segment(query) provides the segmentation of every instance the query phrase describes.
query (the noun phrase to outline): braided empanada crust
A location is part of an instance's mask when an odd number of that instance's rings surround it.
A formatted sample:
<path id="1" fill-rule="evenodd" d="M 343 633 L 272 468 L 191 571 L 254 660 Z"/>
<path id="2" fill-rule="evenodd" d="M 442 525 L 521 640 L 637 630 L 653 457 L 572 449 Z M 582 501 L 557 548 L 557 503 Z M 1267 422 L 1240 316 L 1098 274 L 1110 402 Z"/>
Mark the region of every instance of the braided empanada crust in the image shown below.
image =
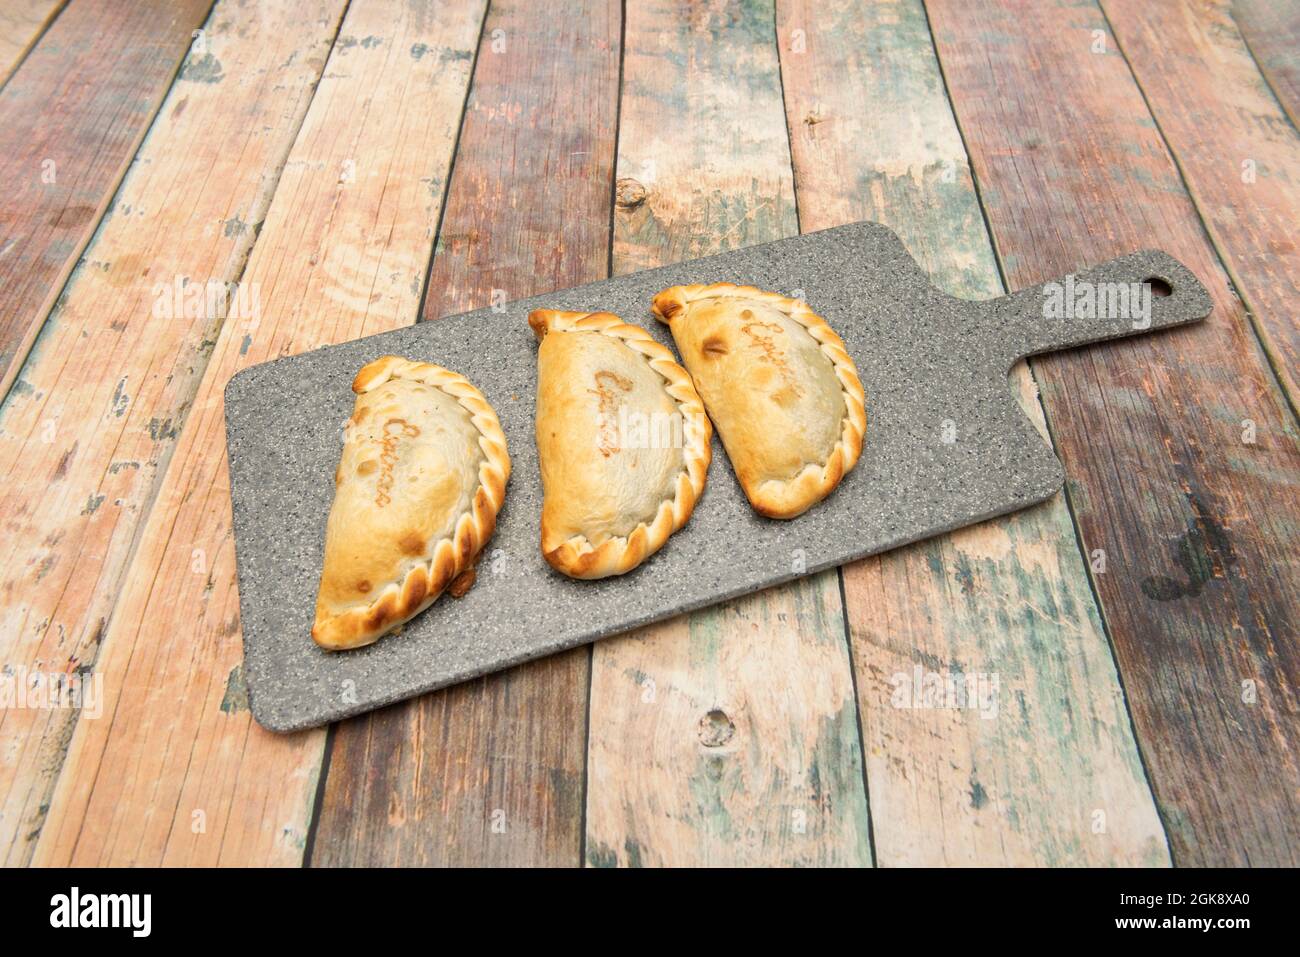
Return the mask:
<path id="1" fill-rule="evenodd" d="M 439 366 L 389 355 L 370 362 L 358 372 L 351 387 L 359 398 L 349 426 L 355 428 L 366 396 L 387 383 L 406 380 L 434 387 L 456 401 L 468 414 L 482 456 L 477 469 L 478 484 L 465 508 L 455 517 L 452 534 L 420 543 L 418 535 L 367 534 L 367 528 L 349 529 L 351 550 L 331 549 L 331 536 L 327 534 L 325 564 L 311 637 L 324 648 L 337 651 L 367 645 L 429 607 L 446 589 L 458 594 L 472 582 L 475 562 L 494 530 L 497 515 L 502 506 L 511 469 L 505 438 L 496 413 L 484 397 L 464 376 Z M 403 578 L 366 584 L 374 597 L 358 604 L 354 582 L 367 566 L 393 564 L 410 565 Z M 336 516 L 331 512 L 331 525 L 364 520 L 365 516 Z M 390 495 L 407 494 L 417 497 L 431 492 L 418 487 L 411 491 L 393 490 Z M 343 482 L 342 465 L 336 476 L 336 485 Z"/>
<path id="2" fill-rule="evenodd" d="M 663 380 L 663 386 L 682 418 L 682 467 L 675 480 L 672 496 L 661 501 L 652 518 L 638 523 L 629 533 L 592 542 L 586 534 L 569 534 L 552 526 L 544 506 L 541 533 L 541 548 L 545 559 L 557 570 L 574 578 L 593 579 L 628 573 L 664 545 L 668 538 L 687 522 L 704 488 L 710 461 L 712 428 L 689 374 L 675 360 L 671 352 L 641 328 L 606 312 L 589 313 L 539 309 L 530 313 L 529 322 L 540 342 L 551 333 L 592 332 L 607 336 L 627 347 Z M 551 427 L 538 416 L 539 452 L 547 440 L 541 430 Z M 545 489 L 547 495 L 566 495 L 567 489 Z"/>
<path id="3" fill-rule="evenodd" d="M 866 429 L 865 395 L 857 371 L 841 337 L 805 302 L 751 286 L 722 282 L 714 284 L 673 286 L 658 293 L 652 300 L 652 310 L 658 319 L 673 328 L 678 347 L 702 394 L 706 393 L 698 377 L 707 371 L 692 363 L 698 358 L 687 354 L 674 323 L 689 322 L 690 306 L 705 300 L 736 300 L 736 306 L 743 302 L 762 303 L 780 311 L 804 329 L 815 340 L 822 354 L 830 361 L 844 400 L 844 411 L 838 436 L 824 461 L 806 463 L 795 475 L 780 479 L 755 475 L 736 467 L 737 475 L 753 508 L 767 518 L 792 519 L 829 495 L 860 458 Z M 741 450 L 728 447 L 734 466 Z M 726 430 L 718 425 L 725 448 L 728 437 Z M 718 409 L 708 409 L 717 426 Z"/>

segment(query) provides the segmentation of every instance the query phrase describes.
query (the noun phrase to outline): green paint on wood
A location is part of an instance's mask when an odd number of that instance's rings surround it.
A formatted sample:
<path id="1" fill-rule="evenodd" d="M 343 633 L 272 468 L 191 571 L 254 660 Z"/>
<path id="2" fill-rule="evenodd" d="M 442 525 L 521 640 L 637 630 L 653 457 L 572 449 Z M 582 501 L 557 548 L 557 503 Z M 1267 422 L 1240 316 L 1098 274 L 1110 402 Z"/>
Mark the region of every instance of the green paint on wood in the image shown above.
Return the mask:
<path id="1" fill-rule="evenodd" d="M 864 730 L 876 848 L 882 864 L 951 863 L 1168 863 L 1163 840 L 1129 727 L 1118 681 L 1067 509 L 1059 501 L 858 564 L 845 572 Z M 925 13 L 918 0 L 867 4 L 782 1 L 779 6 L 783 74 L 802 227 L 809 231 L 859 219 L 880 220 L 895 230 L 936 286 L 960 298 L 985 299 L 1002 294 L 996 261 L 932 45 Z M 990 709 L 939 712 L 896 707 L 894 679 L 918 667 L 938 680 L 984 679 L 993 691 Z M 1092 834 L 1089 817 L 1095 790 L 1108 793 L 1116 838 Z M 1014 389 L 1032 419 L 1042 421 L 1030 380 L 1022 369 L 1011 376 Z"/>
<path id="2" fill-rule="evenodd" d="M 221 711 L 228 714 L 234 714 L 248 710 L 248 691 L 243 677 L 242 664 L 232 669 L 228 676 L 226 688 L 220 707 Z"/>
<path id="3" fill-rule="evenodd" d="M 593 660 L 591 792 L 588 807 L 588 860 L 595 866 L 638 859 L 647 863 L 743 863 L 870 864 L 871 856 L 856 714 L 836 575 L 832 572 L 687 616 L 685 632 L 668 625 L 641 638 L 597 646 Z M 613 267 L 619 274 L 793 235 L 798 229 L 771 3 L 746 1 L 686 7 L 660 0 L 628 5 Z M 622 715 L 619 723 L 668 721 L 676 738 L 658 732 L 645 750 L 603 740 L 604 710 L 634 707 L 662 707 L 669 713 L 648 718 L 643 710 Z M 628 704 L 649 679 L 654 681 L 659 704 Z M 674 781 L 661 793 L 645 793 L 637 784 L 664 777 Z M 710 482 L 735 481 L 724 462 L 714 462 Z"/>

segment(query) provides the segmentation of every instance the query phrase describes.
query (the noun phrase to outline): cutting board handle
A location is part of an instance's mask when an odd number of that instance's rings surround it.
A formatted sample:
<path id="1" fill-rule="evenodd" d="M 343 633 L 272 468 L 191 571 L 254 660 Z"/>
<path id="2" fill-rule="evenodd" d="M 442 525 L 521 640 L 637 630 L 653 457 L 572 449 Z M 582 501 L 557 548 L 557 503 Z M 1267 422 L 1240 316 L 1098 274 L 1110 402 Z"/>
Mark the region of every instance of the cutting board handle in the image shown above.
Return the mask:
<path id="1" fill-rule="evenodd" d="M 1143 250 L 992 301 L 994 321 L 1002 326 L 1008 367 L 1018 358 L 1124 336 L 1129 336 L 1203 320 L 1211 313 L 1213 303 L 1207 291 L 1191 271 L 1174 258 L 1159 250 Z"/>

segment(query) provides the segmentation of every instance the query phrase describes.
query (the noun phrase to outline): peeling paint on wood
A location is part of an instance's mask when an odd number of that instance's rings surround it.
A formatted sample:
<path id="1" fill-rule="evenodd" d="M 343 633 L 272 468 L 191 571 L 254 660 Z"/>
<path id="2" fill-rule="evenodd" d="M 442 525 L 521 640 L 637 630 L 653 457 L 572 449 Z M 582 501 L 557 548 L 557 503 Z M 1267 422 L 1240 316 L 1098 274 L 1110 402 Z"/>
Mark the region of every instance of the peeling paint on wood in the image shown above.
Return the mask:
<path id="1" fill-rule="evenodd" d="M 313 865 L 576 865 L 580 859 L 589 649 L 581 648 L 385 709 L 338 725 L 314 845 Z M 527 296 L 606 277 L 619 70 L 620 4 L 552 3 L 543 18 L 530 3 L 493 2 L 482 39 L 423 312 L 430 319 Z M 477 588 L 507 588 L 515 556 L 502 555 L 500 576 L 489 554 Z"/>
<path id="2" fill-rule="evenodd" d="M 1300 129 L 1300 0 L 1232 0 L 1231 13 L 1271 89 L 1294 126 Z"/>
<path id="3" fill-rule="evenodd" d="M 1101 4 L 1121 46 L 1236 289 L 1241 296 L 1294 409 L 1300 405 L 1300 239 L 1300 136 L 1279 106 L 1242 39 L 1223 0 L 1190 4 L 1169 0 L 1137 4 L 1111 1 Z"/>
<path id="4" fill-rule="evenodd" d="M 1300 543 L 1293 516 L 1300 510 L 1300 458 L 1293 419 L 1187 194 L 1163 186 L 1178 181 L 1178 172 L 1100 10 L 1091 2 L 985 5 L 935 0 L 926 4 L 943 69 L 1008 282 L 1016 289 L 1137 248 L 1158 245 L 1194 270 L 1217 304 L 1208 321 L 1176 332 L 1043 357 L 1034 362 L 1055 441 L 1071 480 L 1073 510 L 1087 553 L 1105 551 L 1106 569 L 1093 577 L 1175 863 L 1185 865 L 1295 864 L 1300 845 L 1300 773 L 1295 720 L 1300 672 L 1295 623 L 1300 620 Z M 1208 516 L 1227 532 L 1225 542 L 1206 554 L 1209 576 L 1197 593 L 1159 601 L 1141 587 L 1156 576 L 1187 584 L 1180 543 L 1200 516 Z M 1108 399 L 1116 388 L 1149 396 L 1147 410 Z M 1249 445 L 1240 423 L 1248 419 L 1263 438 Z M 1002 55 L 987 56 L 990 38 L 996 38 Z"/>
<path id="5" fill-rule="evenodd" d="M 870 864 L 871 857 L 859 738 L 838 582 L 833 571 L 594 645 L 590 714 L 586 860 L 589 865 Z M 685 8 L 666 2 L 628 4 L 618 169 L 622 196 L 615 218 L 614 270 L 626 272 L 794 234 L 797 228 L 771 3 L 714 1 Z M 714 460 L 709 482 L 735 481 L 725 459 Z M 647 313 L 625 319 L 650 323 Z"/>
<path id="6" fill-rule="evenodd" d="M 116 205 L 129 211 L 104 224 L 87 251 L 88 259 L 112 264 L 107 270 L 83 267 L 75 271 L 24 365 L 25 389 L 13 391 L 0 407 L 0 475 L 51 475 L 52 488 L 19 480 L 0 483 L 0 510 L 14 518 L 0 544 L 0 590 L 22 599 L 0 603 L 0 661 L 29 663 L 52 654 L 50 631 L 38 632 L 38 623 L 53 621 L 74 654 L 94 663 L 98 624 L 111 613 L 137 534 L 204 368 L 191 353 L 227 314 L 222 303 L 214 314 L 176 312 L 169 293 L 177 276 L 210 277 L 224 289 L 240 277 L 253 237 L 226 235 L 219 223 L 235 207 L 261 215 L 270 202 L 278 174 L 302 120 L 344 3 L 339 0 L 319 0 L 311 7 L 277 10 L 268 5 L 246 38 L 209 24 L 205 42 L 224 54 L 243 79 L 198 91 L 173 90 L 120 189 Z M 0 766 L 0 859 L 16 863 L 29 857 L 75 716 L 68 712 L 25 713 L 0 716 L 0 743 L 14 741 L 21 758 Z M 292 52 L 304 53 L 299 65 L 282 72 L 275 68 Z M 189 101 L 183 113 L 168 105 L 181 99 Z"/>
<path id="7" fill-rule="evenodd" d="M 1065 502 L 1060 496 L 1042 506 L 847 566 L 843 571 L 866 753 L 876 853 L 881 866 L 1006 865 L 1167 865 L 1164 837 L 1131 733 L 1121 690 Z M 891 226 L 940 287 L 960 298 L 983 299 L 1004 293 L 958 131 L 949 108 L 920 0 L 862 5 L 784 0 L 779 5 L 782 67 L 801 224 L 808 231 L 868 218 Z M 1011 385 L 1040 430 L 1045 427 L 1033 380 L 1023 362 L 1012 371 Z M 1093 825 L 1099 812 L 1109 824 L 1100 831 Z M 925 698 L 936 686 L 944 696 Z"/>
<path id="8" fill-rule="evenodd" d="M 416 4 L 387 0 L 352 0 L 342 33 L 385 38 L 386 42 L 349 50 L 346 76 L 334 76 L 332 54 L 294 144 L 243 279 L 261 289 L 262 313 L 252 348 L 240 356 L 243 329 L 224 323 L 131 564 L 96 664 L 105 684 L 105 719 L 78 723 L 34 859 L 39 864 L 301 864 L 325 739 L 324 731 L 278 737 L 255 726 L 247 712 L 222 711 L 231 671 L 241 658 L 221 392 L 234 371 L 257 362 L 408 323 L 419 308 L 410 280 L 423 276 L 441 203 L 419 181 L 424 175 L 446 176 L 469 80 L 469 62 L 440 66 L 429 58 L 414 62 L 405 52 L 417 41 L 436 49 L 472 50 L 479 35 L 485 4 Z M 203 84 L 189 85 L 191 107 Z"/>
<path id="9" fill-rule="evenodd" d="M 8 391 L 31 344 L 107 206 L 169 88 L 177 66 L 189 48 L 192 30 L 202 24 L 212 0 L 142 0 L 127 4 L 72 4 L 57 17 L 0 92 L 0 220 L 5 226 L 0 238 L 0 398 Z"/>

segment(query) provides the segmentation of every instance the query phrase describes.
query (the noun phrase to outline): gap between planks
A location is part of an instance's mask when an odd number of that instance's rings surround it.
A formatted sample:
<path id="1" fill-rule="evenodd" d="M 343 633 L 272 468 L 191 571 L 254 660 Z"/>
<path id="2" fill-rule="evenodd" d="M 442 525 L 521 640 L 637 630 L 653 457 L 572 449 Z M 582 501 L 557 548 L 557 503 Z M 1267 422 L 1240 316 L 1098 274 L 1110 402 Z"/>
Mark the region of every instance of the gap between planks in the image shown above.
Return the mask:
<path id="1" fill-rule="evenodd" d="M 1113 661 L 1064 499 L 1060 496 L 1042 505 L 867 559 L 842 569 L 879 864 L 1167 864 L 1164 836 L 1137 754 Z M 965 299 L 990 299 L 1005 292 L 923 10 L 914 0 L 863 7 L 849 3 L 783 3 L 781 51 L 797 184 L 805 225 L 815 230 L 862 218 L 880 221 L 894 229 L 937 286 Z M 929 673 L 998 676 L 1003 704 L 992 720 L 971 710 L 914 710 L 895 706 L 896 681 L 918 667 Z M 1012 368 L 1008 385 L 1040 433 L 1046 426 L 1034 383 L 1023 361 Z M 1092 827 L 1098 809 L 1116 822 L 1102 834 Z M 1010 702 L 1018 700 L 1025 719 L 1019 721 Z"/>
<path id="2" fill-rule="evenodd" d="M 583 648 L 392 706 L 339 726 L 320 828 L 322 850 L 312 864 L 571 865 L 581 861 L 590 648 Z M 540 21 L 526 3 L 494 3 L 485 24 L 425 301 L 427 319 L 490 305 L 493 294 L 512 299 L 605 278 L 610 237 L 607 228 L 612 191 L 621 18 L 616 1 L 597 7 L 573 1 Z M 488 564 L 479 587 L 506 587 L 514 558 Z M 387 755 L 380 770 L 369 755 Z"/>
<path id="3" fill-rule="evenodd" d="M 23 61 L 66 5 L 67 0 L 13 0 L 0 6 L 0 92 L 10 78 L 20 67 Z"/>
<path id="4" fill-rule="evenodd" d="M 245 708 L 223 708 L 239 665 L 237 615 L 220 392 L 233 371 L 259 361 L 408 322 L 415 315 L 458 119 L 462 112 L 484 4 L 414 9 L 393 0 L 353 0 L 326 65 L 246 268 L 246 280 L 263 284 L 263 319 L 247 341 L 228 323 L 220 332 L 193 408 L 147 521 L 100 655 L 113 722 L 79 722 L 36 854 L 36 862 L 300 864 L 317 782 L 325 733 L 275 736 L 254 727 Z M 207 555 L 209 587 L 189 569 L 192 548 Z M 200 832 L 192 827 L 191 815 L 202 810 L 208 825 Z M 167 703 L 188 702 L 174 713 Z"/>
<path id="5" fill-rule="evenodd" d="M 1286 399 L 1277 389 L 1205 231 L 1123 57 L 1089 52 L 1098 39 L 1114 44 L 1100 10 L 1091 4 L 1049 4 L 1016 11 L 935 1 L 928 4 L 955 109 L 968 137 L 1000 256 L 1013 284 L 1026 285 L 1083 261 L 1097 261 L 1142 245 L 1151 234 L 1198 273 L 1217 302 L 1214 316 L 1196 327 L 1101 349 L 1047 356 L 1039 361 L 1044 398 L 1076 492 L 1076 516 L 1088 548 L 1101 544 L 1116 561 L 1095 577 L 1175 859 L 1179 863 L 1283 862 L 1292 847 L 1295 761 L 1282 716 L 1293 711 L 1294 658 L 1283 636 L 1297 612 L 1278 575 L 1295 559 L 1294 537 L 1277 518 L 1275 503 L 1293 510 L 1296 449 Z M 1029 63 L 1053 62 L 1053 71 L 1033 73 L 1032 84 L 1062 106 L 1048 113 L 1023 104 Z M 1264 442 L 1240 444 L 1237 423 L 1243 416 L 1258 423 Z M 979 37 L 996 37 L 1005 55 L 994 60 L 978 55 Z M 1092 215 L 1107 227 L 1066 233 L 1057 226 Z M 1282 773 L 1260 777 L 1254 751 L 1265 755 Z M 1189 681 L 1198 691 L 1196 721 L 1187 720 Z M 1233 745 L 1245 733 L 1252 742 L 1252 761 Z M 1249 700 L 1239 686 L 1247 677 L 1260 694 Z"/>
<path id="6" fill-rule="evenodd" d="M 93 668 L 121 580 L 209 356 L 211 340 L 233 300 L 207 301 L 191 313 L 185 301 L 160 313 L 176 284 L 192 279 L 199 290 L 216 281 L 224 291 L 239 279 L 337 29 L 342 0 L 327 0 L 288 13 L 275 7 L 262 20 L 275 42 L 244 45 L 218 9 L 207 25 L 206 52 L 219 69 L 184 73 L 175 81 L 86 253 L 28 355 L 20 384 L 1 405 L 0 469 L 6 474 L 44 475 L 47 483 L 33 501 L 29 484 L 9 482 L 0 493 L 0 503 L 9 520 L 3 544 L 3 588 L 23 601 L 4 604 L 0 651 L 10 665 L 66 672 Z M 11 711 L 0 716 L 0 741 L 10 759 L 0 766 L 0 846 L 11 863 L 29 857 L 71 734 L 73 717 L 64 712 Z M 230 319 L 247 327 L 248 316 Z"/>

